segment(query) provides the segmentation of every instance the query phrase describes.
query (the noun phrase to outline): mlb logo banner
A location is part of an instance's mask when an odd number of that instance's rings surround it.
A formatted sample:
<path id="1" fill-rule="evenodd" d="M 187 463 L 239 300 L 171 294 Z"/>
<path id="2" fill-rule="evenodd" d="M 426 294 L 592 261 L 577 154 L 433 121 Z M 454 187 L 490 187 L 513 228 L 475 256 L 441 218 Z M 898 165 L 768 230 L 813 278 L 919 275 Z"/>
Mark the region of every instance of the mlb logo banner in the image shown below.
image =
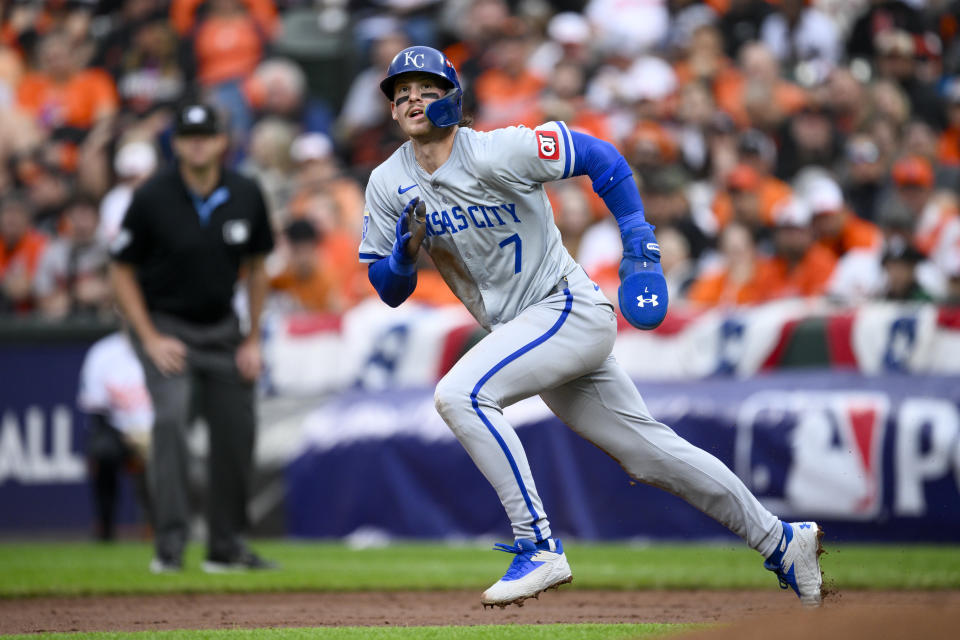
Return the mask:
<path id="1" fill-rule="evenodd" d="M 890 413 L 889 399 L 886 394 L 869 392 L 791 391 L 763 391 L 749 396 L 742 405 L 738 415 L 735 449 L 735 471 L 766 506 L 782 517 L 802 516 L 849 520 L 872 519 L 880 513 L 883 503 L 883 445 Z"/>

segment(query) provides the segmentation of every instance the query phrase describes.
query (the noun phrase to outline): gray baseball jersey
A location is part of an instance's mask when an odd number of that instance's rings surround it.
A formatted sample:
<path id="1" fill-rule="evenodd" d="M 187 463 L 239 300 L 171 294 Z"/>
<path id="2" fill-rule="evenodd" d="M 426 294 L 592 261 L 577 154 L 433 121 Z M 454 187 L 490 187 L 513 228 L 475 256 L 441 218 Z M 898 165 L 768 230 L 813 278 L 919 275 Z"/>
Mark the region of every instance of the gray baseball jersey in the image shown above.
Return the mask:
<path id="1" fill-rule="evenodd" d="M 415 194 L 425 200 L 428 224 L 425 245 L 446 281 L 482 325 L 494 330 L 461 358 L 436 386 L 436 408 L 501 498 L 516 538 L 547 539 L 552 532 L 521 443 L 503 414 L 503 407 L 536 394 L 569 426 L 617 460 L 632 478 L 667 489 L 726 525 L 764 555 L 769 555 L 781 537 L 780 521 L 759 503 L 737 476 L 712 455 L 688 443 L 650 415 L 639 392 L 611 354 L 617 331 L 614 308 L 563 247 L 542 183 L 570 176 L 576 158 L 564 123 L 549 123 L 536 129 L 510 128 L 486 132 L 458 128 L 449 160 L 430 175 L 417 164 L 409 141 L 373 172 L 368 186 L 360 259 L 369 263 L 390 255 L 400 212 Z"/>
<path id="2" fill-rule="evenodd" d="M 577 267 L 563 245 L 542 183 L 569 177 L 573 165 L 572 148 L 561 141 L 568 132 L 564 124 L 553 122 L 533 130 L 517 126 L 483 133 L 463 127 L 457 131 L 450 159 L 431 175 L 417 164 L 411 142 L 407 142 L 373 172 L 367 186 L 360 260 L 370 262 L 389 255 L 395 240 L 395 226 L 400 213 L 413 196 L 419 196 L 426 204 L 427 225 L 424 245 L 445 280 L 483 327 L 490 328 L 509 321 L 531 304 L 542 299 L 561 277 Z"/>

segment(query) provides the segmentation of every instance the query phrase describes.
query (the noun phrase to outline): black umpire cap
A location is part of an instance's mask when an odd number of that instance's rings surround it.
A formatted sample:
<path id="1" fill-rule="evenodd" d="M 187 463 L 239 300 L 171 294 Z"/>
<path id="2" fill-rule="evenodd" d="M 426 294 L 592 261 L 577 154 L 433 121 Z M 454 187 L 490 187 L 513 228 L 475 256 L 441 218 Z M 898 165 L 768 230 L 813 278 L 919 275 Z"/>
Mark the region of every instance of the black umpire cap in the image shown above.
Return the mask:
<path id="1" fill-rule="evenodd" d="M 214 135 L 221 132 L 219 118 L 214 108 L 206 104 L 200 103 L 192 103 L 181 107 L 177 115 L 175 126 L 175 135 Z"/>

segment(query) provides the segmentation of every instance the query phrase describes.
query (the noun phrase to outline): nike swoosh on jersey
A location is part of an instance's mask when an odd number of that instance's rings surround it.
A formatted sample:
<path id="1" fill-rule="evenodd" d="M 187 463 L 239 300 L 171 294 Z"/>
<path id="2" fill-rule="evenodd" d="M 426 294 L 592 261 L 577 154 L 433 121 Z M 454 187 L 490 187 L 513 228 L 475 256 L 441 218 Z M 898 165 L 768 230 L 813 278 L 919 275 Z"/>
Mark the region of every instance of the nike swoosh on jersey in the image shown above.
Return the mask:
<path id="1" fill-rule="evenodd" d="M 399 186 L 398 187 L 398 194 L 402 194 L 419 185 L 415 184 L 417 183 L 414 184 L 404 188 Z"/>

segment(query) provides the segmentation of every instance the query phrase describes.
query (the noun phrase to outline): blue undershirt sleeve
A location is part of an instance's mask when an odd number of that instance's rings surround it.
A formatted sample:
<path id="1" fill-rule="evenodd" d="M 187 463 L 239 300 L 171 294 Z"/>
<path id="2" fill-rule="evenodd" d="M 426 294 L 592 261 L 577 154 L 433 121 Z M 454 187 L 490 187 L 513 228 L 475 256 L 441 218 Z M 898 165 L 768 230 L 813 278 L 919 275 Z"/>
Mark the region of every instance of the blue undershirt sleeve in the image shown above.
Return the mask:
<path id="1" fill-rule="evenodd" d="M 631 229 L 645 222 L 641 198 L 633 177 L 633 173 L 626 161 L 613 144 L 586 134 L 574 131 L 570 131 L 575 154 L 575 160 L 572 175 L 588 175 L 593 182 L 593 189 L 603 200 L 616 219 L 622 233 L 626 233 Z"/>
<path id="2" fill-rule="evenodd" d="M 394 270 L 394 262 L 391 257 L 386 257 L 370 264 L 368 268 L 368 278 L 382 300 L 391 307 L 397 307 L 409 297 L 416 288 L 417 280 L 417 273 L 415 268 Z M 404 265 L 397 264 L 398 268 Z"/>

